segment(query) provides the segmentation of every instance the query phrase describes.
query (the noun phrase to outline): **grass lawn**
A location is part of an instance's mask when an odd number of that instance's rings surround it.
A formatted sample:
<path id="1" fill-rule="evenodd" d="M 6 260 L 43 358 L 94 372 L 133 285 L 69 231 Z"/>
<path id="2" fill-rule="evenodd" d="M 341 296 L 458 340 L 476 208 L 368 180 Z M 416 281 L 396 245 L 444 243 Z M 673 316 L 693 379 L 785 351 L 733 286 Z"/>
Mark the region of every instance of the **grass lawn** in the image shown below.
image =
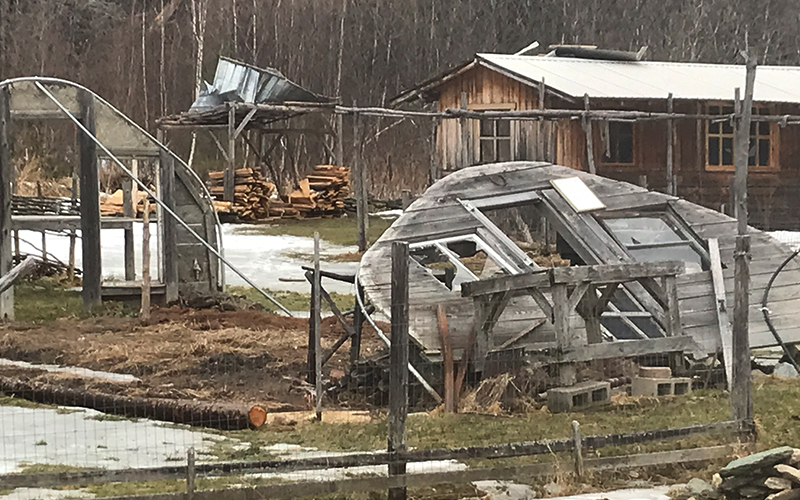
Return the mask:
<path id="1" fill-rule="evenodd" d="M 124 307 L 121 303 L 105 301 L 97 310 L 89 312 L 83 309 L 80 292 L 68 289 L 55 278 L 43 278 L 32 282 L 24 280 L 14 286 L 16 320 L 22 322 L 49 322 L 64 318 L 84 318 L 98 316 L 129 316 L 136 315 L 138 311 Z"/>
<path id="2" fill-rule="evenodd" d="M 277 291 L 265 290 L 271 295 L 277 299 L 282 305 L 291 311 L 308 311 L 310 304 L 310 293 L 303 293 L 291 291 Z M 268 300 L 260 293 L 251 287 L 247 286 L 228 286 L 226 291 L 230 294 L 243 296 L 264 306 L 265 310 L 273 313 L 277 313 L 278 309 L 272 302 Z M 343 294 L 335 292 L 329 292 L 331 297 L 341 311 L 345 311 L 354 307 L 355 301 L 355 296 L 351 294 Z M 330 308 L 325 300 L 322 300 L 322 311 L 329 311 Z"/>

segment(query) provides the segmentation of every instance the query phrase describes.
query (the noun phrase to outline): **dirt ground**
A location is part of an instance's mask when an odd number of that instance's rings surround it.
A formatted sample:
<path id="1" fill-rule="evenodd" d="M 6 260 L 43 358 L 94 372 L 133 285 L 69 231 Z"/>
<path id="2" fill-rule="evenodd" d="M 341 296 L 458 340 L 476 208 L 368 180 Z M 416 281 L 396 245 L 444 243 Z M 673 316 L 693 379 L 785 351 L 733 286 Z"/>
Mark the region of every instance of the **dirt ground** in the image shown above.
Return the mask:
<path id="1" fill-rule="evenodd" d="M 308 320 L 249 310 L 227 311 L 169 308 L 154 310 L 149 324 L 143 325 L 137 318 L 105 317 L 81 320 L 71 319 L 36 325 L 12 324 L 0 326 L 0 357 L 33 363 L 79 366 L 94 370 L 130 374 L 139 378 L 141 382 L 117 383 L 91 378 L 12 367 L 0 367 L 0 375 L 58 383 L 66 386 L 136 396 L 262 404 L 268 410 L 297 410 L 310 408 L 310 387 L 305 381 L 308 334 Z M 334 317 L 322 320 L 323 349 L 329 349 L 345 331 Z M 325 366 L 325 373 L 348 368 L 349 342 L 344 344 Z M 365 325 L 362 343 L 362 357 L 380 351 L 383 345 L 369 326 Z"/>

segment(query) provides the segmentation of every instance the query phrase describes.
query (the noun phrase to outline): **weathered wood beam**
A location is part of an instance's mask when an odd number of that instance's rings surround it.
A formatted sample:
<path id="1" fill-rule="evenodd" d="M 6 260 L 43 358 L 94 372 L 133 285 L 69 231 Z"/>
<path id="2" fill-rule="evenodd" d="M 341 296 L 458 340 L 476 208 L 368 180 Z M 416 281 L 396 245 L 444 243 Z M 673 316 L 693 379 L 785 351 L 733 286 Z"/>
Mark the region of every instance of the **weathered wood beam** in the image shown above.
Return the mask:
<path id="1" fill-rule="evenodd" d="M 85 133 L 79 131 L 78 136 L 79 147 L 81 212 L 81 234 L 83 271 L 82 278 L 82 295 L 84 308 L 92 309 L 100 305 L 102 300 L 101 295 L 102 272 L 101 265 L 101 246 L 99 196 L 99 177 L 96 144 L 93 139 Z M 78 90 L 78 100 L 80 108 L 80 121 L 90 134 L 96 135 L 95 105 L 93 96 L 87 91 Z"/>
<path id="2" fill-rule="evenodd" d="M 501 277 L 462 283 L 461 288 L 461 293 L 462 297 L 473 297 L 487 295 L 513 290 L 522 290 L 530 288 L 545 287 L 550 286 L 550 277 L 549 268 L 528 273 Z"/>
<path id="3" fill-rule="evenodd" d="M 728 309 L 721 258 L 719 248 L 719 243 L 717 238 L 710 238 L 708 241 L 708 248 L 710 257 L 712 280 L 715 298 L 715 310 L 717 314 L 717 322 L 722 350 L 727 383 L 730 384 L 732 380 L 733 359 L 732 336 L 731 327 L 728 314 Z"/>
<path id="4" fill-rule="evenodd" d="M 408 413 L 408 405 L 409 321 L 409 245 L 404 242 L 393 242 L 391 258 L 391 332 L 389 397 L 388 428 L 388 451 L 390 455 L 406 452 L 406 420 Z M 389 464 L 389 477 L 406 475 L 406 461 L 396 460 Z M 407 491 L 405 487 L 389 488 L 388 500 L 406 500 Z"/>
<path id="5" fill-rule="evenodd" d="M 34 271 L 37 267 L 39 263 L 39 259 L 33 256 L 29 256 L 23 261 L 15 266 L 7 273 L 0 278 L 0 293 L 2 293 L 9 289 L 17 280 L 25 277 Z"/>
<path id="6" fill-rule="evenodd" d="M 574 347 L 570 350 L 562 352 L 560 362 L 580 362 L 604 359 L 635 357 L 660 353 L 677 352 L 696 352 L 702 350 L 691 336 L 679 336 L 677 337 L 665 337 L 649 339 L 626 341 L 605 342 Z"/>
<path id="7" fill-rule="evenodd" d="M 12 187 L 14 167 L 11 163 L 10 146 L 10 102 L 9 87 L 5 86 L 0 89 L 0 276 L 9 272 L 13 267 L 12 244 L 12 238 L 11 234 L 12 228 L 11 208 L 12 204 Z M 14 298 L 12 289 L 0 294 L 0 319 L 14 319 Z"/>
<path id="8" fill-rule="evenodd" d="M 234 132 L 234 139 L 238 138 L 240 134 L 244 131 L 245 127 L 250 123 L 250 121 L 258 110 L 255 108 L 250 110 L 237 127 Z"/>
<path id="9" fill-rule="evenodd" d="M 620 283 L 637 280 L 667 276 L 674 276 L 683 273 L 685 266 L 683 262 L 675 261 L 669 262 L 636 262 L 621 264 L 582 266 L 558 267 L 551 270 L 553 283 L 575 284 L 586 281 L 590 281 L 596 285 L 608 283 Z"/>
<path id="10" fill-rule="evenodd" d="M 667 123 L 667 142 L 666 165 L 667 194 L 672 195 L 676 195 L 676 190 L 673 163 L 674 165 L 674 136 L 675 132 L 674 127 L 674 120 L 668 118 Z M 673 94 L 669 92 L 667 99 L 667 114 L 673 114 Z"/>
<path id="11" fill-rule="evenodd" d="M 223 181 L 224 190 L 223 197 L 224 201 L 234 202 L 236 148 L 235 119 L 235 115 L 236 107 L 230 106 L 228 110 L 228 129 L 227 127 L 228 142 L 226 164 Z"/>

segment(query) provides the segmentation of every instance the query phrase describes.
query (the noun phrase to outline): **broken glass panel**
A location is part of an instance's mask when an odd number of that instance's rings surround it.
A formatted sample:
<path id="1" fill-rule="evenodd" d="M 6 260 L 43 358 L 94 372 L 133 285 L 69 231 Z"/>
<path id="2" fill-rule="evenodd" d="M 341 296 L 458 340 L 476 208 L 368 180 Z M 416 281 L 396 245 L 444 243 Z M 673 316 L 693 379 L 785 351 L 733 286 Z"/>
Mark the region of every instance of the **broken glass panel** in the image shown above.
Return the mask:
<path id="1" fill-rule="evenodd" d="M 661 217 L 653 216 L 650 217 L 628 218 L 605 219 L 606 226 L 636 261 L 645 262 L 655 262 L 675 260 L 682 261 L 686 264 L 686 273 L 702 271 L 703 259 L 689 240 L 685 238 L 680 234 Z"/>

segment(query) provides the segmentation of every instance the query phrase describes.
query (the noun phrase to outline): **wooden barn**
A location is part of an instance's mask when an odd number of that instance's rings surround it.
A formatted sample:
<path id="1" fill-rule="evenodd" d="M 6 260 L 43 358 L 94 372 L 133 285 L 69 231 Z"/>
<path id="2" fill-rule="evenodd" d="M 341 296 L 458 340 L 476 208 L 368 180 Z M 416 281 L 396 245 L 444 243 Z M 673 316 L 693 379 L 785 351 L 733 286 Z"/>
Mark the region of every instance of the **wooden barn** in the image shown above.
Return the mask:
<path id="1" fill-rule="evenodd" d="M 396 107 L 418 101 L 437 104 L 439 111 L 459 108 L 476 111 L 569 110 L 615 110 L 702 115 L 706 116 L 668 120 L 581 120 L 573 116 L 548 121 L 518 120 L 444 119 L 437 123 L 437 157 L 431 170 L 434 179 L 466 166 L 517 160 L 547 161 L 664 192 L 719 211 L 731 214 L 733 171 L 733 127 L 729 119 L 712 120 L 709 115 L 729 115 L 733 112 L 735 88 L 745 86 L 745 66 L 729 65 L 639 61 L 632 53 L 563 47 L 541 56 L 478 54 L 471 60 L 401 93 L 392 102 Z M 756 75 L 753 114 L 786 116 L 786 119 L 752 124 L 748 188 L 751 223 L 760 229 L 800 229 L 800 195 L 800 123 L 793 121 L 800 112 L 800 67 L 759 66 Z"/>

